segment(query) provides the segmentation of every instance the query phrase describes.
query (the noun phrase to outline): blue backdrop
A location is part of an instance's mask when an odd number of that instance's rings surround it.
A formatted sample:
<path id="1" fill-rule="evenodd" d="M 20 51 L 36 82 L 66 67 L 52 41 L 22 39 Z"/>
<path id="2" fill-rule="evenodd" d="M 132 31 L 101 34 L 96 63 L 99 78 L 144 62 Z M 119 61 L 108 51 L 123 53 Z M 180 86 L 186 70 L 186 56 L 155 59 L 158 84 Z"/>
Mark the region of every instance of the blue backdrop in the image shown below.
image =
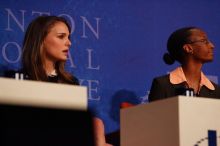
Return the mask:
<path id="1" fill-rule="evenodd" d="M 172 66 L 168 66 L 163 63 L 162 57 L 166 49 L 166 41 L 171 32 L 183 26 L 197 26 L 202 28 L 207 32 L 210 39 L 215 45 L 215 61 L 204 66 L 203 71 L 213 80 L 217 83 L 220 76 L 220 59 L 219 61 L 220 52 L 219 48 L 220 44 L 220 0 L 214 0 L 146 0 L 73 0 L 21 0 L 0 0 L 0 33 L 1 37 L 0 42 L 0 76 L 3 71 L 9 69 L 18 69 L 20 66 L 21 46 L 25 31 L 30 21 L 41 14 L 56 15 L 63 16 L 71 23 L 72 29 L 72 44 L 66 68 L 70 72 L 74 74 L 80 79 L 81 85 L 88 87 L 89 103 L 90 108 L 93 109 L 97 116 L 103 119 L 107 133 L 113 132 L 119 128 L 119 107 L 121 102 L 126 101 L 137 104 L 143 103 L 147 103 L 147 97 L 153 77 L 165 74 L 175 68 L 178 64 Z"/>

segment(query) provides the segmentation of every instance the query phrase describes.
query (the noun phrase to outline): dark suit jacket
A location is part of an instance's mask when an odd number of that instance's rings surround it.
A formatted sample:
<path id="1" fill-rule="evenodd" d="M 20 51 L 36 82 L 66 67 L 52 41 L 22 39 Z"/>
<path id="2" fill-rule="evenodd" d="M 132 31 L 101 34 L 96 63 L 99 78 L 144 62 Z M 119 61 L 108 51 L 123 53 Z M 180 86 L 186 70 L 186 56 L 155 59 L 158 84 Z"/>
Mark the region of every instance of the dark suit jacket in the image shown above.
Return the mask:
<path id="1" fill-rule="evenodd" d="M 170 83 L 169 76 L 170 75 L 163 75 L 165 76 L 158 77 L 153 80 L 149 96 L 148 98 L 150 102 L 153 101 L 161 99 L 163 99 L 179 95 L 184 95 L 185 91 L 186 91 L 186 87 L 185 87 L 184 83 L 178 84 L 174 84 Z M 207 86 L 202 86 L 198 95 L 197 96 L 201 97 L 216 98 L 220 99 L 220 87 L 216 84 L 212 82 L 215 88 L 215 90 L 211 90 L 206 87 Z"/>
<path id="2" fill-rule="evenodd" d="M 14 70 L 6 70 L 4 73 L 4 77 L 9 78 L 14 78 L 15 80 L 15 75 L 16 73 L 23 74 L 24 80 L 31 80 L 27 74 L 21 70 L 16 71 Z M 48 76 L 48 78 L 47 82 L 59 83 L 58 82 L 58 81 L 60 78 L 60 76 L 58 75 L 56 76 Z M 79 80 L 74 76 L 72 76 L 72 81 L 71 83 L 65 82 L 66 84 L 79 85 Z"/>

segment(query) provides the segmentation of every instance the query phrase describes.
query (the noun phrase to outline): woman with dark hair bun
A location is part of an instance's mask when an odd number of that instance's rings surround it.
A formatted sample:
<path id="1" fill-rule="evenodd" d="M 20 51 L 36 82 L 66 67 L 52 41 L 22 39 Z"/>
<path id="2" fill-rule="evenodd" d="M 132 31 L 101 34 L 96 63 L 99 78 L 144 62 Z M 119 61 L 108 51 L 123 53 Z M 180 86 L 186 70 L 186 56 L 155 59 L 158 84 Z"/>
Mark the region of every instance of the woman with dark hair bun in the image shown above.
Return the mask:
<path id="1" fill-rule="evenodd" d="M 149 102 L 156 100 L 162 99 L 179 95 L 185 95 L 186 90 L 189 89 L 193 91 L 193 96 L 207 97 L 212 98 L 220 98 L 220 87 L 216 84 L 211 81 L 204 75 L 202 71 L 202 67 L 204 63 L 212 62 L 214 54 L 213 52 L 214 46 L 208 38 L 206 33 L 201 29 L 197 27 L 186 27 L 179 29 L 172 33 L 168 39 L 167 43 L 167 47 L 168 53 L 164 53 L 163 59 L 165 63 L 170 65 L 177 61 L 182 65 L 169 73 L 170 74 L 155 78 L 153 80 L 149 96 Z"/>

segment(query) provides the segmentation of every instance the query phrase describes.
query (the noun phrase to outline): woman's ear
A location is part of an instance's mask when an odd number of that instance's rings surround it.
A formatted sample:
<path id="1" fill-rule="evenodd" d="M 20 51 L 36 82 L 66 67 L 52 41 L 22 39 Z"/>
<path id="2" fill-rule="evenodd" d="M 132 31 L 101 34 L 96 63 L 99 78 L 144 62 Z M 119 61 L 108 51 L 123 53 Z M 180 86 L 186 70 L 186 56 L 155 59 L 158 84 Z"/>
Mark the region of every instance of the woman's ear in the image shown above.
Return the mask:
<path id="1" fill-rule="evenodd" d="M 189 44 L 185 44 L 183 47 L 184 52 L 185 52 L 189 54 L 193 54 L 193 47 Z"/>

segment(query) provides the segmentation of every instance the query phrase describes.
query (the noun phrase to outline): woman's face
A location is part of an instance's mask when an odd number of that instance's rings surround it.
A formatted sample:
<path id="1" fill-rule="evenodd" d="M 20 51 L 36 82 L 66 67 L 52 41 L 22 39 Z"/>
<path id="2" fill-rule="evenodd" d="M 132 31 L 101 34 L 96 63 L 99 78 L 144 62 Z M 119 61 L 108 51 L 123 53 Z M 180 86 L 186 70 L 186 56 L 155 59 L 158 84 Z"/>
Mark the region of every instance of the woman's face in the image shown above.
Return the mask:
<path id="1" fill-rule="evenodd" d="M 43 51 L 45 55 L 44 58 L 47 61 L 51 61 L 54 63 L 58 61 L 66 61 L 67 59 L 68 53 L 71 43 L 69 37 L 69 32 L 68 28 L 65 23 L 61 22 L 57 22 L 50 30 L 45 39 L 43 43 L 43 47 L 44 51 Z"/>
<path id="2" fill-rule="evenodd" d="M 209 41 L 207 36 L 205 32 L 201 30 L 197 29 L 195 29 L 191 30 L 192 33 L 189 39 L 191 42 L 190 44 L 192 48 L 192 55 L 195 60 L 203 63 L 212 61 L 214 57 L 213 48 L 214 50 L 214 45 Z"/>

